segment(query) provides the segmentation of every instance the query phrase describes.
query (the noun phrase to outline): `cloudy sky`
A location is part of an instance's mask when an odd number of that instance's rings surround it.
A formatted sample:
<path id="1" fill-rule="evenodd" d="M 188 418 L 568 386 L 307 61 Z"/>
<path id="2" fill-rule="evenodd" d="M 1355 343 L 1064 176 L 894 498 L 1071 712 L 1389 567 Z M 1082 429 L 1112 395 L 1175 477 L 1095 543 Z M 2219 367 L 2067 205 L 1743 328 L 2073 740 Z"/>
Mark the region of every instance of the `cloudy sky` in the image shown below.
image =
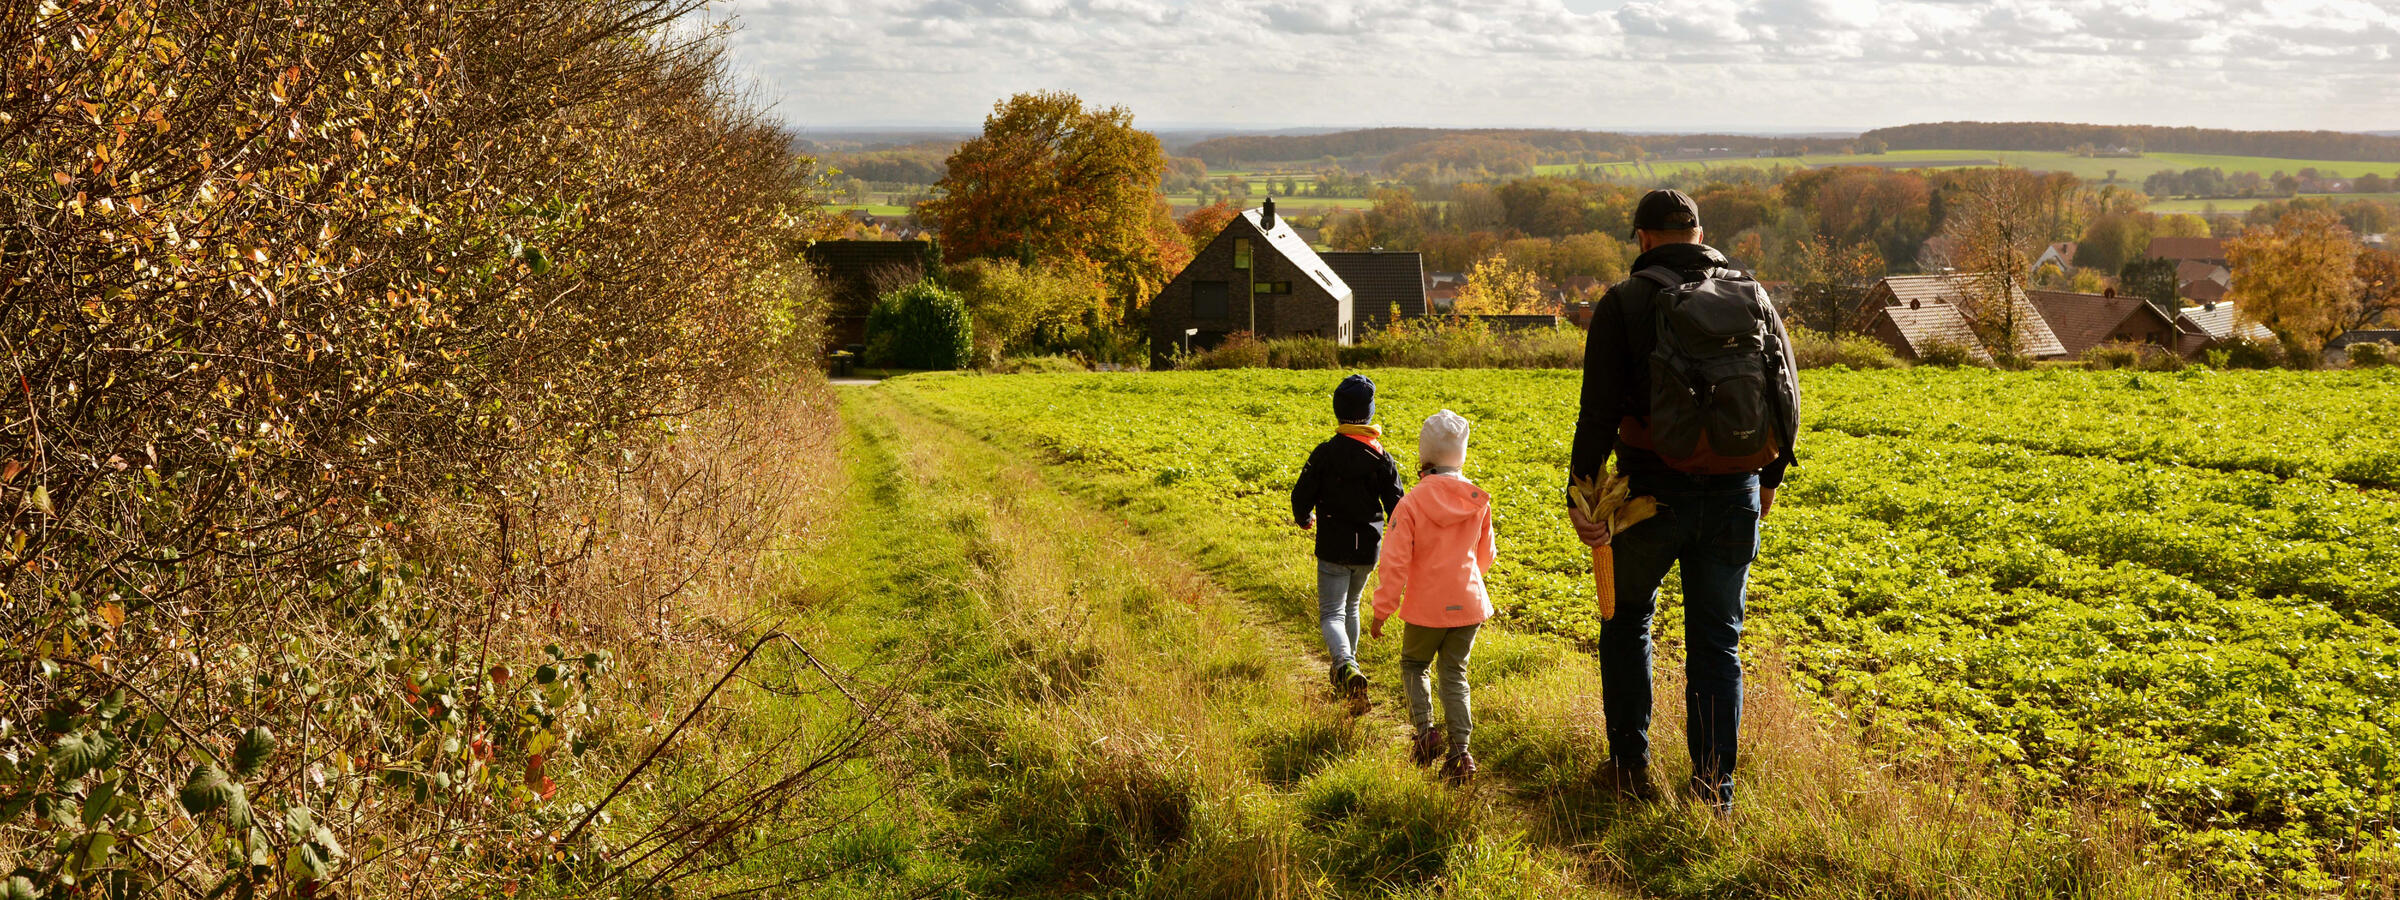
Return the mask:
<path id="1" fill-rule="evenodd" d="M 714 12 L 734 22 L 734 60 L 792 126 L 975 125 L 996 99 L 1021 90 L 1066 89 L 1093 101 L 1130 106 L 1144 127 L 1531 126 L 1682 131 L 1853 129 L 1924 121 L 2021 119 L 2253 128 L 2400 129 L 2400 0 L 1427 0 L 721 0 Z"/>

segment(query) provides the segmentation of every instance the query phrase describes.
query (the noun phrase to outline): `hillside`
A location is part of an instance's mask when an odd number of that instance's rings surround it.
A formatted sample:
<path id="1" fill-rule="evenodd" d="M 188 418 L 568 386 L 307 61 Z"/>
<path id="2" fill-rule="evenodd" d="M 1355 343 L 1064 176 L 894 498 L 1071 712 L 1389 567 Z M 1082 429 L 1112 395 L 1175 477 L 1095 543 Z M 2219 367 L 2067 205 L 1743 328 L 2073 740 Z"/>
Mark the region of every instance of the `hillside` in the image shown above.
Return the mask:
<path id="1" fill-rule="evenodd" d="M 2381 162 L 2400 161 L 2400 137 L 2327 131 L 2250 131 L 2150 126 L 2109 126 L 2045 122 L 1950 122 L 1901 126 L 1862 133 L 1861 140 L 1883 140 L 1892 149 L 1964 149 L 2006 151 L 2060 151 L 2087 144 L 2102 149 L 2124 147 L 2149 152 L 2174 152 L 2286 158 Z"/>

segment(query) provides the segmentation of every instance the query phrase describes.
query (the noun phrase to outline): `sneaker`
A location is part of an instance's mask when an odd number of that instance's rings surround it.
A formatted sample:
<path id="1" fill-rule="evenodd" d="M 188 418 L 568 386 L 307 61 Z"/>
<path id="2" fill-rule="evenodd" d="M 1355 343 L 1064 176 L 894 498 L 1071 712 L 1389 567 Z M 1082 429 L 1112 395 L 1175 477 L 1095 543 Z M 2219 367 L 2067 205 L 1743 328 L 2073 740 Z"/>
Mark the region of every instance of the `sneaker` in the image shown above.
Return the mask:
<path id="1" fill-rule="evenodd" d="M 1479 769 L 1470 751 L 1462 750 L 1447 758 L 1440 772 L 1441 777 L 1455 785 L 1470 782 Z"/>
<path id="2" fill-rule="evenodd" d="M 1329 665 L 1328 676 L 1330 685 L 1336 690 L 1342 689 L 1346 681 L 1345 670 L 1349 665 L 1337 662 Z"/>
<path id="3" fill-rule="evenodd" d="M 1614 758 L 1603 763 L 1595 774 L 1595 781 L 1600 788 L 1608 792 L 1620 802 L 1645 804 L 1658 801 L 1661 796 L 1646 767 L 1620 765 Z"/>
<path id="4" fill-rule="evenodd" d="M 1429 765 L 1441 756 L 1444 749 L 1444 736 L 1439 729 L 1428 727 L 1419 730 L 1412 741 L 1411 754 L 1412 762 L 1420 767 Z"/>
<path id="5" fill-rule="evenodd" d="M 1370 685 L 1369 679 L 1355 663 L 1345 664 L 1342 685 L 1351 691 L 1363 693 L 1369 689 Z"/>

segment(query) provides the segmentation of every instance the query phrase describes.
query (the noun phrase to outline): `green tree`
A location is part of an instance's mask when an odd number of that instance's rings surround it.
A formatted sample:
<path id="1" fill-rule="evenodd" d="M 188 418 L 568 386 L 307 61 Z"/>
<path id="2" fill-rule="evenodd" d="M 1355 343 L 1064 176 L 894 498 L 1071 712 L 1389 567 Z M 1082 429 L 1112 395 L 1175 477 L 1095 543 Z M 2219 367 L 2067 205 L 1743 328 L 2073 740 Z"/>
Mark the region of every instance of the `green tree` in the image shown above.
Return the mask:
<path id="1" fill-rule="evenodd" d="M 1006 258 L 1029 264 L 1041 261 L 1091 263 L 1123 313 L 1130 316 L 1189 259 L 1189 250 L 1158 188 L 1167 163 L 1155 136 L 1132 127 L 1132 113 L 1123 107 L 1089 108 L 1067 91 L 1019 94 L 997 104 L 981 135 L 965 142 L 950 157 L 936 196 L 920 209 L 942 232 L 946 262 L 979 258 Z"/>

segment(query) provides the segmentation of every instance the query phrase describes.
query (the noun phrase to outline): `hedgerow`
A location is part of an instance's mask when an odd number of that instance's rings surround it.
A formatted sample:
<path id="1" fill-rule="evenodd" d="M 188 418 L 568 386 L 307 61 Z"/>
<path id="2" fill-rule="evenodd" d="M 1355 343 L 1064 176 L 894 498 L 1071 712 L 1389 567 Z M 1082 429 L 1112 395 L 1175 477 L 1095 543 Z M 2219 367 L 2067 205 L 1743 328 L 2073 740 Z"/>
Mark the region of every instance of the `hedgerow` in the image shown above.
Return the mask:
<path id="1" fill-rule="evenodd" d="M 736 548 L 756 543 L 695 499 L 746 512 L 769 498 L 711 476 L 709 458 L 673 442 L 691 412 L 725 403 L 813 346 L 815 308 L 793 252 L 813 232 L 808 169 L 789 158 L 782 135 L 728 95 L 712 35 L 673 24 L 698 4 L 675 0 L 433 5 L 382 0 L 91 0 L 13 4 L 0 14 L 6 85 L 0 106 L 0 334 L 8 334 L 0 473 L 0 852 L 28 891 L 55 895 L 461 892 L 611 882 L 670 884 L 698 869 L 687 834 L 609 827 L 590 750 L 623 745 L 616 692 L 639 688 L 650 704 L 679 702 L 672 686 L 608 648 L 670 637 L 693 534 Z M 658 540 L 635 570 L 615 570 L 612 539 L 643 529 Z M 627 588 L 657 592 L 629 609 L 600 609 Z"/>

